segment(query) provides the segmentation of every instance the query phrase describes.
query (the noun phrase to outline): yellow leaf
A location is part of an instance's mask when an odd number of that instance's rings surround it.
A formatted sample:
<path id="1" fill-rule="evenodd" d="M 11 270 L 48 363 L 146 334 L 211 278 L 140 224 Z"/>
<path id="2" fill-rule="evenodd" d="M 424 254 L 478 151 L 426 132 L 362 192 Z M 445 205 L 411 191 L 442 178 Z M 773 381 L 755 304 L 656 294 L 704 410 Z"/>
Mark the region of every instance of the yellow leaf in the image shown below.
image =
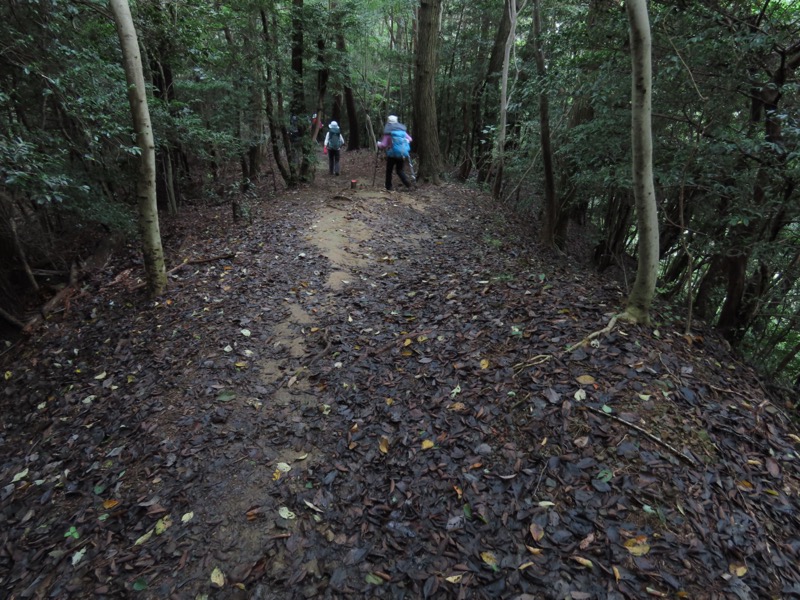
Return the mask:
<path id="1" fill-rule="evenodd" d="M 571 558 L 575 561 L 584 566 L 588 568 L 593 568 L 593 564 L 591 560 L 578 556 L 572 556 Z"/>
<path id="2" fill-rule="evenodd" d="M 387 406 L 391 406 L 394 404 L 394 400 L 391 398 L 386 398 L 386 402 L 385 400 Z"/>
<path id="3" fill-rule="evenodd" d="M 428 336 L 422 335 L 417 338 L 417 342 L 422 343 L 428 340 L 430 338 L 426 337 Z"/>
<path id="4" fill-rule="evenodd" d="M 647 536 L 637 536 L 637 537 L 626 540 L 624 545 L 633 556 L 642 556 L 646 554 L 650 551 L 650 547 L 647 541 Z"/>
<path id="5" fill-rule="evenodd" d="M 578 377 L 577 378 L 578 383 L 582 384 L 583 385 L 590 385 L 595 383 L 595 379 L 590 375 L 582 375 Z"/>
<path id="6" fill-rule="evenodd" d="M 140 537 L 135 541 L 134 545 L 141 545 L 145 543 L 152 537 L 154 530 L 152 529 Z"/>
<path id="7" fill-rule="evenodd" d="M 11 371 L 6 371 L 4 375 L 5 380 L 9 380 L 13 375 Z"/>
<path id="8" fill-rule="evenodd" d="M 463 491 L 462 490 L 459 486 L 455 485 L 453 485 L 453 488 L 456 493 L 459 500 L 461 499 L 463 495 Z"/>
<path id="9" fill-rule="evenodd" d="M 536 548 L 529 546 L 526 545 L 526 548 L 531 554 L 536 555 L 542 555 L 543 551 L 541 548 Z"/>
<path id="10" fill-rule="evenodd" d="M 530 525 L 529 530 L 535 542 L 540 542 L 544 535 L 544 530 L 539 524 L 534 522 Z"/>
<path id="11" fill-rule="evenodd" d="M 535 563 L 531 562 L 527 562 L 525 563 L 524 563 L 518 567 L 518 570 L 524 570 L 530 567 L 535 565 Z"/>
<path id="12" fill-rule="evenodd" d="M 777 491 L 773 489 L 768 489 L 764 490 L 765 493 L 774 496 L 780 496 L 780 493 Z"/>
<path id="13" fill-rule="evenodd" d="M 497 559 L 493 552 L 488 551 L 486 552 L 482 552 L 480 556 L 484 562 L 486 564 L 493 568 L 497 568 Z"/>
<path id="14" fill-rule="evenodd" d="M 273 472 L 272 478 L 274 482 L 280 479 L 282 475 L 281 471 L 277 469 Z"/>
<path id="15" fill-rule="evenodd" d="M 103 507 L 108 510 L 113 508 L 119 505 L 119 501 L 114 499 L 108 499 L 103 502 Z"/>
<path id="16" fill-rule="evenodd" d="M 408 346 L 409 346 L 413 343 L 411 339 L 412 338 L 406 338 L 403 345 L 407 347 Z"/>
<path id="17" fill-rule="evenodd" d="M 192 520 L 194 515 L 193 516 L 193 512 L 188 512 L 183 515 L 181 519 L 182 523 L 186 523 Z"/>
<path id="18" fill-rule="evenodd" d="M 463 574 L 459 574 L 457 575 L 453 575 L 445 578 L 446 581 L 450 583 L 458 583 L 462 580 Z"/>
<path id="19" fill-rule="evenodd" d="M 488 360 L 489 359 L 484 359 L 480 361 L 480 368 L 484 370 L 488 369 L 490 364 Z"/>
<path id="20" fill-rule="evenodd" d="M 383 436 L 382 436 L 379 443 L 379 448 L 382 453 L 387 454 L 389 451 L 389 441 L 387 437 Z"/>
<path id="21" fill-rule="evenodd" d="M 235 366 L 239 368 L 243 368 L 247 367 L 247 362 L 241 361 L 235 363 Z"/>
<path id="22" fill-rule="evenodd" d="M 747 573 L 747 567 L 742 563 L 731 563 L 729 566 L 729 572 L 734 575 L 741 578 Z"/>
<path id="23" fill-rule="evenodd" d="M 105 379 L 107 375 L 107 374 L 105 371 L 95 376 L 94 379 L 99 380 Z"/>
<path id="24" fill-rule="evenodd" d="M 157 521 L 155 527 L 155 531 L 156 535 L 160 535 L 167 529 L 172 525 L 171 517 L 168 515 L 165 516 Z"/>
<path id="25" fill-rule="evenodd" d="M 618 569 L 616 566 L 612 566 L 612 568 L 616 582 L 619 583 L 621 577 Z"/>
<path id="26" fill-rule="evenodd" d="M 215 567 L 212 572 L 211 577 L 211 582 L 215 587 L 220 588 L 224 587 L 225 583 L 225 577 L 223 573 L 219 567 Z"/>
<path id="27" fill-rule="evenodd" d="M 422 449 L 425 450 L 433 448 L 436 444 L 431 440 L 424 440 L 422 443 Z"/>
<path id="28" fill-rule="evenodd" d="M 464 403 L 460 402 L 455 402 L 448 406 L 449 411 L 450 410 L 456 412 L 462 412 L 466 410 L 466 406 Z"/>

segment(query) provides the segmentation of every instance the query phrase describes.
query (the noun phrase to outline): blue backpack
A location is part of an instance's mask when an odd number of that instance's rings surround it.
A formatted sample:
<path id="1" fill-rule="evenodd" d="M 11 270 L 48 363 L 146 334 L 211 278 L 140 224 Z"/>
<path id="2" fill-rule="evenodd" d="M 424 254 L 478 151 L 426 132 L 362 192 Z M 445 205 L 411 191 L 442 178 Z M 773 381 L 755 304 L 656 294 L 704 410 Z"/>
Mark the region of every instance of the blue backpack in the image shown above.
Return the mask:
<path id="1" fill-rule="evenodd" d="M 328 148 L 332 150 L 339 150 L 341 146 L 341 134 L 340 129 L 337 125 L 336 127 L 329 127 Z"/>
<path id="2" fill-rule="evenodd" d="M 395 158 L 403 158 L 409 156 L 410 149 L 405 130 L 397 129 L 391 132 L 391 140 L 392 144 L 391 147 L 387 149 L 387 156 Z"/>

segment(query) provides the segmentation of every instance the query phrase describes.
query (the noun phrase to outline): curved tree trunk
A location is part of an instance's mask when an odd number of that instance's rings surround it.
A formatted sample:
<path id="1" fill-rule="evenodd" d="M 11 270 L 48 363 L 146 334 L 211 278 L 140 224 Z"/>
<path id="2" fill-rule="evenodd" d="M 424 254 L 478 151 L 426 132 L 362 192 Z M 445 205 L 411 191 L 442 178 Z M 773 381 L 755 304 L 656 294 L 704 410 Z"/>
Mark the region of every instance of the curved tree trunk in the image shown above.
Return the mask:
<path id="1" fill-rule="evenodd" d="M 136 33 L 127 0 L 110 0 L 110 5 L 114 18 L 120 42 L 123 57 L 123 64 L 128 86 L 128 95 L 138 146 L 141 151 L 140 166 L 137 188 L 139 215 L 139 226 L 142 238 L 147 287 L 151 296 L 161 295 L 166 289 L 167 279 L 157 211 L 156 184 L 155 147 L 148 106 L 140 52 Z"/>
<path id="2" fill-rule="evenodd" d="M 627 302 L 625 317 L 637 323 L 650 323 L 649 310 L 654 297 L 658 267 L 659 233 L 653 175 L 653 160 L 651 118 L 652 85 L 651 46 L 650 30 L 646 0 L 626 0 L 626 9 L 629 21 L 632 64 L 632 128 L 633 184 L 639 236 L 637 276 Z"/>

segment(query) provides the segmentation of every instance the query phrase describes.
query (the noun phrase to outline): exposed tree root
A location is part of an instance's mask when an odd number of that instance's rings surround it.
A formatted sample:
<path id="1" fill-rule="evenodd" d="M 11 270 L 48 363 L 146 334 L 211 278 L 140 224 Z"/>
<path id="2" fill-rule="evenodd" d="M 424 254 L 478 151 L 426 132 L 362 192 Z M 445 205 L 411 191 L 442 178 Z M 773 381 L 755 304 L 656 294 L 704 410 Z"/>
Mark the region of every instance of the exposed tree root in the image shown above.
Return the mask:
<path id="1" fill-rule="evenodd" d="M 235 253 L 226 254 L 203 259 L 196 259 L 192 260 L 186 259 L 166 272 L 167 276 L 171 275 L 188 265 L 193 265 L 214 262 L 220 260 L 231 259 L 235 257 Z M 140 289 L 146 286 L 146 282 L 142 282 L 129 289 L 132 291 Z"/>
<path id="2" fill-rule="evenodd" d="M 66 286 L 62 289 L 42 306 L 39 313 L 29 320 L 23 327 L 22 332 L 26 334 L 30 334 L 36 326 L 47 318 L 62 302 L 68 306 L 70 297 L 75 293 L 75 289 L 78 281 L 78 267 L 76 263 L 71 264 L 69 280 Z"/>
<path id="3" fill-rule="evenodd" d="M 611 332 L 615 326 L 617 321 L 622 315 L 614 315 L 609 322 L 603 329 L 593 332 L 577 343 L 569 347 L 565 352 L 570 353 L 578 348 L 583 346 L 592 340 L 600 336 Z"/>

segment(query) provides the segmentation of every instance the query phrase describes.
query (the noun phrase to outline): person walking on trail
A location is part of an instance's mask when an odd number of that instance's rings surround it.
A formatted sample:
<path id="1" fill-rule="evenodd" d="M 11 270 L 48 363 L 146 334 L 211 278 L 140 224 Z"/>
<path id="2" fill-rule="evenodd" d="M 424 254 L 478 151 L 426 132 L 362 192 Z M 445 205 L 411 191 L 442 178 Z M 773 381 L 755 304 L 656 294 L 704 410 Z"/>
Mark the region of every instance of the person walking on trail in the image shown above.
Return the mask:
<path id="1" fill-rule="evenodd" d="M 331 121 L 324 142 L 325 151 L 328 153 L 329 173 L 335 176 L 339 176 L 340 172 L 340 148 L 345 144 L 345 140 L 341 134 L 339 126 L 336 121 Z"/>
<path id="2" fill-rule="evenodd" d="M 385 186 L 387 190 L 392 191 L 392 171 L 396 170 L 398 176 L 406 188 L 410 189 L 411 186 L 404 172 L 404 167 L 405 159 L 409 156 L 411 137 L 407 132 L 404 124 L 398 122 L 398 117 L 394 115 L 390 115 L 384 128 L 382 139 L 377 144 L 378 149 L 385 149 L 387 158 Z"/>

